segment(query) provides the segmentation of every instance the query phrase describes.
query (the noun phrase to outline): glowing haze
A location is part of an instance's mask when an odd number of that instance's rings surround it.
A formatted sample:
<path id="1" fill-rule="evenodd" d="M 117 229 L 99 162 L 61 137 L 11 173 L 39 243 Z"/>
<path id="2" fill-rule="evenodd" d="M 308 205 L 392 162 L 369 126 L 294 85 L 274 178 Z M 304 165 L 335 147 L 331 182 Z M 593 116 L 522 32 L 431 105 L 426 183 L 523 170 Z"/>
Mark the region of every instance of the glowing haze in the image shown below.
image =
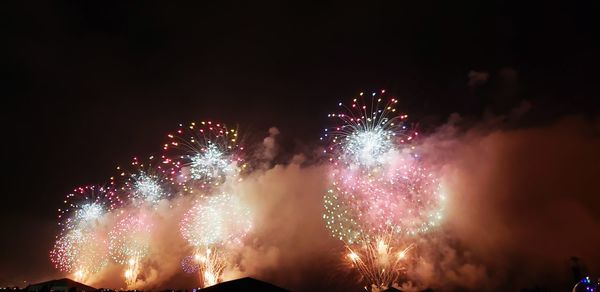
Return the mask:
<path id="1" fill-rule="evenodd" d="M 237 131 L 216 122 L 201 122 L 182 125 L 167 137 L 163 154 L 143 161 L 136 159 L 129 167 L 120 167 L 118 174 L 103 187 L 80 187 L 69 194 L 59 212 L 59 231 L 49 257 L 61 273 L 96 287 L 150 289 L 171 288 L 186 283 L 184 288 L 205 286 L 245 276 L 254 276 L 293 290 L 319 290 L 378 289 L 396 285 L 408 291 L 422 289 L 514 290 L 544 282 L 544 287 L 571 288 L 558 286 L 569 281 L 566 270 L 573 255 L 585 261 L 588 271 L 598 271 L 600 238 L 600 219 L 593 210 L 600 202 L 588 192 L 595 187 L 600 166 L 598 123 L 576 117 L 563 119 L 552 125 L 518 129 L 505 129 L 499 118 L 472 126 L 454 115 L 448 123 L 429 133 L 416 133 L 407 115 L 399 112 L 402 103 L 377 91 L 358 97 L 328 116 L 336 122 L 324 133 L 322 143 L 285 161 L 281 160 L 278 129 L 272 128 L 262 144 L 252 148 L 254 153 L 245 153 Z M 260 157 L 257 163 L 247 157 Z"/>

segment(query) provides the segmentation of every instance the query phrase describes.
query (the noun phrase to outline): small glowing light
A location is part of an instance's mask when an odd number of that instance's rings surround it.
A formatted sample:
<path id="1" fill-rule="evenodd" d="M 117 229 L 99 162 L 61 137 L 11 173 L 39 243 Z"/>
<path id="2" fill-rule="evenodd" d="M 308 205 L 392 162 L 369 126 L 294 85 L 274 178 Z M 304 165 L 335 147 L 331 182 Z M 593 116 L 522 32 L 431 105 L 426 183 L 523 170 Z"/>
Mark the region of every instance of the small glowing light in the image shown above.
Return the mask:
<path id="1" fill-rule="evenodd" d="M 350 252 L 348 255 L 348 257 L 351 259 L 349 260 L 356 261 L 360 258 L 359 257 L 355 252 Z"/>

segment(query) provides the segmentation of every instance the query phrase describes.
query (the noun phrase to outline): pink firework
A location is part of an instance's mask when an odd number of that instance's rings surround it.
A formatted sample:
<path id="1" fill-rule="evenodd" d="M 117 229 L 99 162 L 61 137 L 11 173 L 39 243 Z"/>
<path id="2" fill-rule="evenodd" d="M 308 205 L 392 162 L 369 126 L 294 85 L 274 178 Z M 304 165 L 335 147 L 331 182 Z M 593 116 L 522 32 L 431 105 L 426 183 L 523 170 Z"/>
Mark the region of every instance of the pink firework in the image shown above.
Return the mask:
<path id="1" fill-rule="evenodd" d="M 109 253 L 115 262 L 125 266 L 124 276 L 127 284 L 130 288 L 134 286 L 138 278 L 139 273 L 143 270 L 142 265 L 145 258 L 150 249 L 151 239 L 152 224 L 149 217 L 143 213 L 131 214 L 127 215 L 120 220 L 109 234 Z"/>
<path id="2" fill-rule="evenodd" d="M 344 111 L 328 115 L 342 123 L 327 129 L 321 139 L 330 142 L 325 151 L 331 163 L 330 186 L 324 198 L 324 218 L 327 227 L 333 236 L 343 241 L 350 252 L 347 257 L 360 272 L 365 280 L 378 289 L 384 289 L 396 282 L 402 273 L 404 260 L 410 245 L 406 245 L 414 236 L 428 232 L 441 222 L 444 198 L 436 174 L 428 168 L 418 155 L 418 151 L 413 142 L 418 135 L 406 122 L 407 115 L 397 113 L 396 109 L 397 99 L 384 97 L 385 91 L 365 97 L 362 93 L 348 106 L 339 103 Z"/>
<path id="3" fill-rule="evenodd" d="M 100 271 L 108 262 L 105 235 L 100 232 L 99 227 L 106 213 L 121 205 L 122 201 L 117 195 L 112 185 L 106 187 L 92 186 L 77 187 L 72 193 L 67 195 L 64 201 L 65 207 L 58 209 L 59 225 L 61 229 L 50 254 L 50 259 L 58 270 L 65 272 L 72 273 L 73 277 L 81 281 L 85 281 L 92 275 Z"/>

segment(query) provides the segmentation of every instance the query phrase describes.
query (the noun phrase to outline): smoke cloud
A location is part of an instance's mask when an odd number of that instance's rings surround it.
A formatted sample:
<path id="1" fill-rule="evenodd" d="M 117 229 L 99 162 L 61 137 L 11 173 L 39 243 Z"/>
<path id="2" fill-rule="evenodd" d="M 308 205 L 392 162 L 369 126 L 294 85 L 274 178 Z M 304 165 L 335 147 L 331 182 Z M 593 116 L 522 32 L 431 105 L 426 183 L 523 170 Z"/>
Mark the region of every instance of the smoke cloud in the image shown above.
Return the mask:
<path id="1" fill-rule="evenodd" d="M 482 126 L 464 131 L 458 130 L 456 116 L 454 122 L 441 128 L 423 143 L 427 156 L 441 167 L 446 191 L 449 195 L 445 226 L 429 240 L 429 250 L 423 250 L 408 276 L 430 287 L 446 289 L 458 287 L 481 290 L 508 290 L 541 288 L 552 290 L 569 290 L 574 281 L 572 268 L 574 258 L 580 259 L 577 264 L 587 263 L 590 272 L 598 274 L 600 270 L 600 214 L 597 209 L 600 199 L 595 183 L 600 177 L 600 140 L 598 122 L 578 117 L 566 117 L 549 126 L 520 129 L 501 129 Z"/>

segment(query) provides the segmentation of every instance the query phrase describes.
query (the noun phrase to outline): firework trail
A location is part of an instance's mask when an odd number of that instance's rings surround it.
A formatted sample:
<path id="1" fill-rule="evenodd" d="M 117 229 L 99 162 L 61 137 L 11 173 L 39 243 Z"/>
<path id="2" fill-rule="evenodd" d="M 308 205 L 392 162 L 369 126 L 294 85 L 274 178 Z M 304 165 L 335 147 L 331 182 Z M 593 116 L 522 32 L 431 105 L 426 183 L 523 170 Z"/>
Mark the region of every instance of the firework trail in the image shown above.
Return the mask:
<path id="1" fill-rule="evenodd" d="M 226 193 L 201 198 L 184 216 L 181 222 L 181 234 L 195 250 L 193 256 L 184 258 L 182 262 L 182 268 L 187 272 L 199 272 L 203 287 L 211 286 L 221 281 L 221 275 L 227 264 L 227 249 L 232 245 L 241 244 L 243 239 L 252 227 L 251 213 L 249 208 L 241 201 L 239 196 Z"/>
<path id="2" fill-rule="evenodd" d="M 202 287 L 208 287 L 216 284 L 222 281 L 221 277 L 225 268 L 227 267 L 227 263 L 222 253 L 217 250 L 205 247 L 206 248 L 196 248 L 194 255 L 185 257 L 181 262 L 182 268 L 186 273 L 199 273 Z"/>
<path id="3" fill-rule="evenodd" d="M 427 168 L 421 160 L 412 142 L 418 135 L 406 122 L 408 115 L 398 114 L 395 107 L 398 101 L 393 98 L 386 98 L 383 90 L 379 95 L 374 93 L 369 97 L 364 97 L 362 93 L 350 105 L 338 104 L 343 110 L 339 113 L 328 114 L 340 124 L 326 130 L 321 139 L 330 143 L 325 151 L 331 163 L 330 182 L 331 186 L 324 197 L 324 220 L 332 235 L 345 243 L 349 252 L 347 257 L 352 265 L 356 267 L 364 279 L 375 289 L 384 289 L 398 282 L 404 268 L 403 262 L 411 245 L 407 243 L 410 237 L 425 233 L 437 226 L 442 218 L 442 208 L 444 199 L 436 175 Z"/>
<path id="4" fill-rule="evenodd" d="M 114 261 L 119 264 L 127 266 L 124 273 L 127 286 L 130 288 L 134 287 L 139 274 L 142 270 L 142 262 L 149 250 L 150 244 L 152 225 L 147 215 L 143 213 L 137 214 L 130 214 L 123 217 L 109 233 L 109 253 Z"/>
<path id="5" fill-rule="evenodd" d="M 206 192 L 215 187 L 224 184 L 227 179 L 235 179 L 244 166 L 241 153 L 243 149 L 238 143 L 238 132 L 234 129 L 228 129 L 226 125 L 209 121 L 203 121 L 199 123 L 193 122 L 186 126 L 181 125 L 175 133 L 168 134 L 169 141 L 163 147 L 167 154 L 164 163 L 172 163 L 176 166 L 182 168 L 178 182 L 184 186 L 184 191 L 191 193 L 201 191 Z"/>
<path id="6" fill-rule="evenodd" d="M 400 278 L 406 269 L 406 260 L 409 252 L 413 246 L 412 244 L 402 248 L 398 248 L 390 234 L 376 238 L 371 241 L 365 241 L 360 245 L 346 246 L 348 252 L 346 256 L 350 264 L 357 269 L 364 278 L 366 282 L 377 289 L 386 289 Z"/>
<path id="7" fill-rule="evenodd" d="M 98 272 L 108 263 L 107 254 L 107 248 L 104 236 L 97 229 L 106 213 L 120 205 L 121 201 L 112 187 L 85 186 L 77 188 L 65 197 L 65 207 L 59 209 L 58 224 L 61 229 L 57 237 L 53 248 L 50 253 L 50 258 L 56 268 L 63 272 L 72 273 L 76 280 L 84 282 L 88 280 L 90 276 Z"/>

